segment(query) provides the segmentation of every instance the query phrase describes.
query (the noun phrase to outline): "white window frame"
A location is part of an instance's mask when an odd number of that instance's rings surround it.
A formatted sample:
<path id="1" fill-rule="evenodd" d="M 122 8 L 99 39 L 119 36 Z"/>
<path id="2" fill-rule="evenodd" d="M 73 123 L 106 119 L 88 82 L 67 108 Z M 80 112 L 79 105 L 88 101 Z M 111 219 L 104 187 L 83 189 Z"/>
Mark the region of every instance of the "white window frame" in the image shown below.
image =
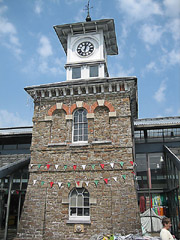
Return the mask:
<path id="1" fill-rule="evenodd" d="M 97 65 L 90 65 L 89 68 L 89 77 L 91 78 L 95 78 L 99 77 L 99 65 L 95 64 Z M 91 76 L 91 67 L 97 67 L 97 76 Z"/>
<path id="2" fill-rule="evenodd" d="M 73 114 L 73 119 L 72 136 L 72 142 L 75 143 L 86 143 L 88 142 L 88 123 L 87 114 L 87 110 L 83 108 L 81 108 L 76 110 L 75 110 Z M 83 117 L 81 122 L 80 120 L 80 115 L 76 116 L 78 117 L 78 121 L 76 123 L 75 120 L 75 116 L 77 112 L 78 112 L 81 111 L 86 112 L 86 121 L 83 120 Z M 85 127 L 83 127 L 80 130 L 80 126 L 82 123 L 82 127 L 85 124 L 87 125 L 87 134 L 85 132 Z M 76 140 L 74 140 L 74 138 L 76 135 L 78 139 Z M 86 141 L 85 136 L 86 135 L 87 135 L 87 139 Z M 82 140 L 79 140 L 81 136 L 82 136 Z M 82 134 L 80 136 L 81 131 L 82 129 Z M 77 134 L 75 134 L 75 131 L 77 131 Z M 75 126 L 76 125 L 78 126 Z"/>
<path id="3" fill-rule="evenodd" d="M 84 188 L 73 188 L 70 193 L 69 196 L 69 220 L 72 221 L 80 220 L 85 221 L 90 221 L 90 196 L 88 190 Z M 76 201 L 75 205 L 72 205 L 71 201 L 72 197 L 72 193 L 75 191 L 76 191 L 76 195 L 75 200 L 76 198 L 75 202 Z M 82 205 L 80 206 L 78 206 L 78 196 L 82 196 Z M 78 209 L 78 208 L 82 208 L 82 212 L 83 214 L 79 216 L 77 215 Z M 88 199 L 89 199 L 89 205 L 87 206 L 85 206 L 84 201 L 85 198 Z M 84 209 L 89 209 L 89 215 L 87 216 L 84 215 Z M 71 213 L 71 208 L 77 209 L 76 210 L 75 212 L 72 216 Z M 86 191 L 88 192 L 88 196 L 86 196 L 86 197 L 82 194 Z"/>

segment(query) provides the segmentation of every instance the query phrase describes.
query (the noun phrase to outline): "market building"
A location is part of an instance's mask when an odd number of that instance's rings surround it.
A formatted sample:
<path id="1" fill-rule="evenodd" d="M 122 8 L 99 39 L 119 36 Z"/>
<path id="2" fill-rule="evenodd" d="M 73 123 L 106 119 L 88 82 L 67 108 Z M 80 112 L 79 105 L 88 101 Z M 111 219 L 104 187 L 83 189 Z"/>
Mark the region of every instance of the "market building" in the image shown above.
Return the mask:
<path id="1" fill-rule="evenodd" d="M 66 71 L 66 81 L 24 88 L 34 101 L 33 128 L 7 129 L 0 129 L 1 153 L 0 177 L 1 181 L 0 197 L 1 210 L 0 215 L 1 233 L 5 240 L 13 238 L 13 229 L 18 232 L 16 239 L 60 239 L 88 239 L 95 234 L 101 233 L 108 234 L 123 233 L 121 234 L 135 233 L 141 230 L 139 213 L 143 213 L 150 209 L 158 216 L 166 215 L 171 217 L 173 225 L 173 233 L 179 238 L 178 232 L 179 218 L 180 144 L 180 118 L 146 119 L 138 119 L 137 90 L 137 77 L 110 78 L 108 73 L 107 56 L 118 54 L 114 22 L 113 19 L 108 19 L 92 21 L 89 17 L 86 22 L 54 26 L 54 28 L 67 56 Z M 153 218 L 150 211 L 150 232 L 154 232 Z"/>

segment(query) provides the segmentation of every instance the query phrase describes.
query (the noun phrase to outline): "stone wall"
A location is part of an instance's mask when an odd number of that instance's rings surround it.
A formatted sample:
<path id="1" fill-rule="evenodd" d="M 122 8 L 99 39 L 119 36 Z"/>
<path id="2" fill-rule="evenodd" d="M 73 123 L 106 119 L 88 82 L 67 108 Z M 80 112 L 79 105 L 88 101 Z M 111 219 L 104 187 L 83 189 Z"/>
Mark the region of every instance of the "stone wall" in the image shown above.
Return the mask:
<path id="1" fill-rule="evenodd" d="M 18 235 L 17 239 L 41 239 L 45 240 L 66 239 L 80 239 L 84 240 L 89 239 L 92 235 L 102 233 L 106 234 L 121 233 L 126 234 L 131 233 L 135 233 L 136 229 L 140 229 L 136 193 L 134 186 L 133 161 L 133 150 L 131 120 L 131 91 L 123 91 L 104 94 L 81 94 L 77 96 L 66 96 L 59 98 L 36 99 L 35 104 L 33 134 L 32 139 L 31 154 L 30 177 Z M 69 192 L 75 187 L 85 187 L 90 192 L 90 223 L 81 222 L 76 224 L 69 221 Z M 88 116 L 88 143 L 82 144 L 76 144 L 72 143 L 72 125 L 73 111 L 78 108 L 87 108 Z M 78 233 L 74 230 L 77 224 L 81 225 L 83 232 Z M 86 165 L 84 170 L 81 165 Z M 113 168 L 110 163 L 114 164 Z"/>

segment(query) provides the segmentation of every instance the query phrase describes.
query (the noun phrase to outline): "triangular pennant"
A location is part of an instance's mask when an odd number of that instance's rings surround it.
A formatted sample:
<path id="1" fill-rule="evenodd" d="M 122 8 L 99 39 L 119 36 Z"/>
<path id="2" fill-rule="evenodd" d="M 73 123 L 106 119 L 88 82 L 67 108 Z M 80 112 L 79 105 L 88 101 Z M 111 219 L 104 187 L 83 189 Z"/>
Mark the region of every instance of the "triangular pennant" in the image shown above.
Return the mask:
<path id="1" fill-rule="evenodd" d="M 106 178 L 105 177 L 104 181 L 107 185 L 108 182 L 108 179 Z"/>
<path id="2" fill-rule="evenodd" d="M 33 185 L 35 185 L 37 181 L 38 180 L 33 180 Z"/>
<path id="3" fill-rule="evenodd" d="M 92 168 L 94 171 L 95 167 L 95 164 L 92 164 Z"/>
<path id="4" fill-rule="evenodd" d="M 30 164 L 31 169 L 32 168 L 34 164 Z"/>
<path id="5" fill-rule="evenodd" d="M 126 175 L 122 175 L 122 177 L 125 181 L 126 178 Z"/>
<path id="6" fill-rule="evenodd" d="M 135 172 L 134 171 L 130 172 L 135 175 Z"/>
<path id="7" fill-rule="evenodd" d="M 64 165 L 64 169 L 66 170 L 67 169 L 67 165 Z"/>
<path id="8" fill-rule="evenodd" d="M 97 187 L 99 180 L 94 180 L 94 182 L 96 186 Z"/>
<path id="9" fill-rule="evenodd" d="M 50 182 L 50 183 L 51 189 L 52 187 L 54 183 L 55 182 Z"/>
<path id="10" fill-rule="evenodd" d="M 19 191 L 17 189 L 16 192 L 17 196 L 19 193 Z"/>
<path id="11" fill-rule="evenodd" d="M 42 164 L 38 164 L 38 168 L 40 168 Z"/>
<path id="12" fill-rule="evenodd" d="M 61 189 L 62 183 L 63 182 L 58 182 L 59 189 L 60 187 Z"/>
<path id="13" fill-rule="evenodd" d="M 104 164 L 100 164 L 101 168 L 104 169 Z"/>
<path id="14" fill-rule="evenodd" d="M 68 188 L 72 185 L 71 184 L 69 181 L 67 184 Z"/>
<path id="15" fill-rule="evenodd" d="M 73 169 L 76 170 L 77 166 L 78 165 L 73 165 Z"/>
<path id="16" fill-rule="evenodd" d="M 78 186 L 80 185 L 80 181 L 78 181 L 76 182 Z"/>
<path id="17" fill-rule="evenodd" d="M 85 170 L 86 166 L 87 165 L 82 165 L 83 170 Z"/>
<path id="18" fill-rule="evenodd" d="M 43 186 L 45 182 L 43 181 L 41 181 L 41 186 Z"/>
<path id="19" fill-rule="evenodd" d="M 133 167 L 134 162 L 132 161 L 130 161 L 130 163 Z"/>
<path id="20" fill-rule="evenodd" d="M 56 164 L 55 167 L 57 169 L 59 165 Z"/>
<path id="21" fill-rule="evenodd" d="M 89 181 L 87 181 L 85 182 L 87 187 L 88 187 L 89 183 Z"/>
<path id="22" fill-rule="evenodd" d="M 112 169 L 113 167 L 114 169 L 114 163 L 110 163 Z"/>
<path id="23" fill-rule="evenodd" d="M 50 164 L 47 164 L 47 170 L 49 170 L 50 166 Z"/>
<path id="24" fill-rule="evenodd" d="M 125 162 L 120 162 L 121 167 L 123 167 L 124 163 Z"/>
<path id="25" fill-rule="evenodd" d="M 114 181 L 117 182 L 117 177 L 113 177 Z"/>

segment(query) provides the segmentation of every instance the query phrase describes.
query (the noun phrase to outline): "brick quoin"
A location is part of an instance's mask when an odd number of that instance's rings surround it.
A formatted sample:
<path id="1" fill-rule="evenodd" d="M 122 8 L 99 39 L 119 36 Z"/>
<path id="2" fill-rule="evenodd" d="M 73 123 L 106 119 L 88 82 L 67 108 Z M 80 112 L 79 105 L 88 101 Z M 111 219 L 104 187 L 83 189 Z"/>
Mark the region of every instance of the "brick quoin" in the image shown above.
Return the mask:
<path id="1" fill-rule="evenodd" d="M 70 110 L 70 114 L 74 113 L 73 112 L 77 107 L 76 103 L 75 103 L 71 105 Z"/>

